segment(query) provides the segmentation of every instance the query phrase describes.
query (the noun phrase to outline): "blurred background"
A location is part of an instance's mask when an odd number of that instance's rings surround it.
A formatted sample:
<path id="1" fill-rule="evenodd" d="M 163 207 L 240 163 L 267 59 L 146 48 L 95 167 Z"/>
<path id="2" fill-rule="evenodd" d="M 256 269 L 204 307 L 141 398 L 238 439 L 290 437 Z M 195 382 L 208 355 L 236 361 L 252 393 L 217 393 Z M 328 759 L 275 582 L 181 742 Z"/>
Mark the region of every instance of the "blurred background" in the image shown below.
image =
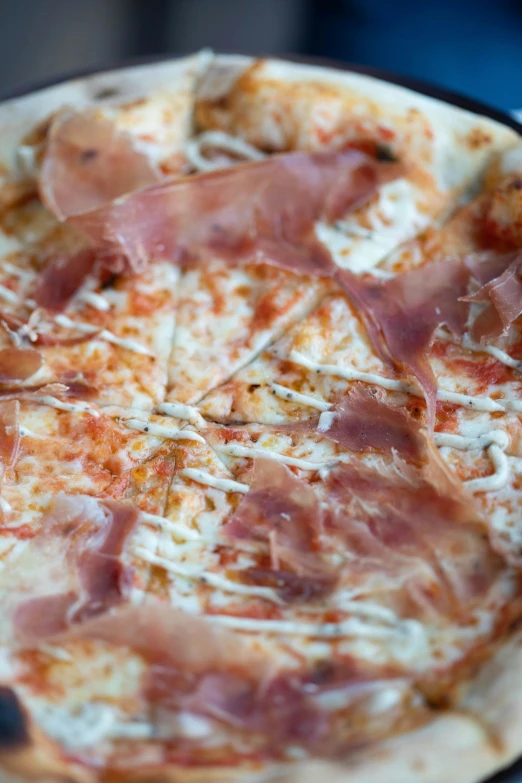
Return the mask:
<path id="1" fill-rule="evenodd" d="M 0 90 L 4 95 L 9 90 L 69 71 L 123 61 L 128 58 L 167 53 L 186 53 L 208 45 L 220 51 L 318 56 L 374 66 L 431 81 L 504 109 L 522 108 L 522 0 L 342 0 L 3 0 L 0 4 Z"/>

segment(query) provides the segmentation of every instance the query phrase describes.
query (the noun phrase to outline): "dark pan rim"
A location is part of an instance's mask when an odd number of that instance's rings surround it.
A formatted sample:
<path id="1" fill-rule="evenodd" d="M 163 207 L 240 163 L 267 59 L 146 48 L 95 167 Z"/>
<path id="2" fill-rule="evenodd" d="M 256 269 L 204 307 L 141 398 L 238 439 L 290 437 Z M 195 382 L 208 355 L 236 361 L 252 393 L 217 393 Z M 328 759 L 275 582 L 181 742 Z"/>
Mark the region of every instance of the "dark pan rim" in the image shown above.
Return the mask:
<path id="1" fill-rule="evenodd" d="M 432 83 L 379 68 L 317 57 L 309 57 L 290 54 L 261 54 L 241 53 L 253 57 L 272 58 L 352 72 L 372 77 L 416 92 L 478 115 L 486 117 L 511 128 L 522 135 L 522 124 L 506 112 L 454 91 L 440 87 Z M 142 65 L 157 64 L 180 58 L 190 53 L 181 52 L 124 59 L 118 62 L 113 61 L 100 65 L 72 70 L 58 75 L 24 85 L 8 91 L 0 92 L 0 103 L 24 97 L 36 92 L 74 80 L 112 71 L 119 71 Z M 490 779 L 485 783 L 522 783 L 522 758 Z"/>
<path id="2" fill-rule="evenodd" d="M 261 54 L 248 54 L 247 56 L 272 58 L 348 71 L 376 78 L 416 92 L 479 115 L 484 116 L 510 127 L 522 135 L 522 124 L 506 112 L 457 92 L 441 87 L 429 82 L 375 67 L 344 62 L 324 58 L 303 56 L 291 54 Z M 135 58 L 128 58 L 118 62 L 111 61 L 100 65 L 73 70 L 0 93 L 0 102 L 21 98 L 41 90 L 70 81 L 112 71 L 117 71 L 142 65 L 157 64 L 185 56 L 187 53 L 152 55 Z"/>

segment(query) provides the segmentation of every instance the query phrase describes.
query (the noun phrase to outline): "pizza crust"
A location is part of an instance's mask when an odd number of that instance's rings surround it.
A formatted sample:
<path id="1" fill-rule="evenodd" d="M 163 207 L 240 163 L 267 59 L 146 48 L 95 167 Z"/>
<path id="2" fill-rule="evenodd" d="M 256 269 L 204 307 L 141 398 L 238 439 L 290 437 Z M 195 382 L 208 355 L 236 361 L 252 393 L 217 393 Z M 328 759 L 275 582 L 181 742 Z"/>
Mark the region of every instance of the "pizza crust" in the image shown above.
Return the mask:
<path id="1" fill-rule="evenodd" d="M 379 743 L 343 762 L 312 761 L 287 765 L 274 765 L 256 773 L 235 769 L 156 767 L 117 775 L 118 781 L 124 780 L 128 783 L 160 783 L 242 781 L 276 781 L 280 783 L 313 783 L 323 778 L 333 783 L 475 783 L 513 762 L 522 750 L 522 631 L 497 652 L 470 686 L 461 711 L 444 713 L 419 730 Z M 0 164 L 8 169 L 14 166 L 17 147 L 25 133 L 63 104 L 79 106 L 106 103 L 122 103 L 144 95 L 156 88 L 172 89 L 177 80 L 190 73 L 195 80 L 208 65 L 211 56 L 204 53 L 195 57 L 113 71 L 61 84 L 3 104 L 0 108 L 1 137 Z M 0 751 L 0 767 L 4 783 L 31 781 L 55 783 L 94 783 L 100 779 L 95 772 L 64 762 L 60 749 L 32 724 L 25 746 Z M 270 61 L 274 78 L 284 80 L 306 75 L 320 81 L 366 90 L 375 101 L 393 101 L 426 109 L 453 125 L 476 123 L 475 115 L 369 77 L 321 68 Z M 223 100 L 238 77 L 253 61 L 248 57 L 218 57 L 202 83 L 200 98 L 215 108 L 227 104 Z M 484 117 L 480 123 L 488 127 L 496 150 L 510 146 L 518 137 L 513 131 Z M 459 149 L 461 172 L 470 165 L 471 157 L 463 145 Z M 116 777 L 103 777 L 104 783 L 111 783 Z"/>

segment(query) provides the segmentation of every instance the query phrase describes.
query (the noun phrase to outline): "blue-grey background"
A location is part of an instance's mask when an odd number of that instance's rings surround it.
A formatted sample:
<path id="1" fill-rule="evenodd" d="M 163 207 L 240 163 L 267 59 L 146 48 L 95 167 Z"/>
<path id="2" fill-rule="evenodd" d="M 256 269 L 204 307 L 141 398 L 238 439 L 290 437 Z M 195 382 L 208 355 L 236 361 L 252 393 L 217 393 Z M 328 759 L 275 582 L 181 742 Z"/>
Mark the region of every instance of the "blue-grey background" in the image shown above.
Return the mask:
<path id="1" fill-rule="evenodd" d="M 0 0 L 0 88 L 1 92 L 68 71 L 143 55 L 190 51 L 206 45 L 226 51 L 316 55 L 385 68 L 439 84 L 504 109 L 522 107 L 522 0 Z"/>

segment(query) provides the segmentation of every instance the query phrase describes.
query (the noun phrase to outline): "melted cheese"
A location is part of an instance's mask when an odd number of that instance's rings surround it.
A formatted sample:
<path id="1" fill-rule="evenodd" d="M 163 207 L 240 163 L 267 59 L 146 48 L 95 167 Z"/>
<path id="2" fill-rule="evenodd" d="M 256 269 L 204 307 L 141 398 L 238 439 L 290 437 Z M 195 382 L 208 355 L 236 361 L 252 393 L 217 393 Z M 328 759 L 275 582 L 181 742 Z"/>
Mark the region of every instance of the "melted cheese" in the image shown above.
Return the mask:
<path id="1" fill-rule="evenodd" d="M 57 324 L 65 328 L 73 329 L 85 334 L 93 334 L 98 338 L 128 350 L 142 355 L 153 356 L 149 349 L 131 338 L 121 338 L 106 329 L 99 330 L 96 326 L 86 323 L 73 320 L 61 314 L 54 317 Z"/>

